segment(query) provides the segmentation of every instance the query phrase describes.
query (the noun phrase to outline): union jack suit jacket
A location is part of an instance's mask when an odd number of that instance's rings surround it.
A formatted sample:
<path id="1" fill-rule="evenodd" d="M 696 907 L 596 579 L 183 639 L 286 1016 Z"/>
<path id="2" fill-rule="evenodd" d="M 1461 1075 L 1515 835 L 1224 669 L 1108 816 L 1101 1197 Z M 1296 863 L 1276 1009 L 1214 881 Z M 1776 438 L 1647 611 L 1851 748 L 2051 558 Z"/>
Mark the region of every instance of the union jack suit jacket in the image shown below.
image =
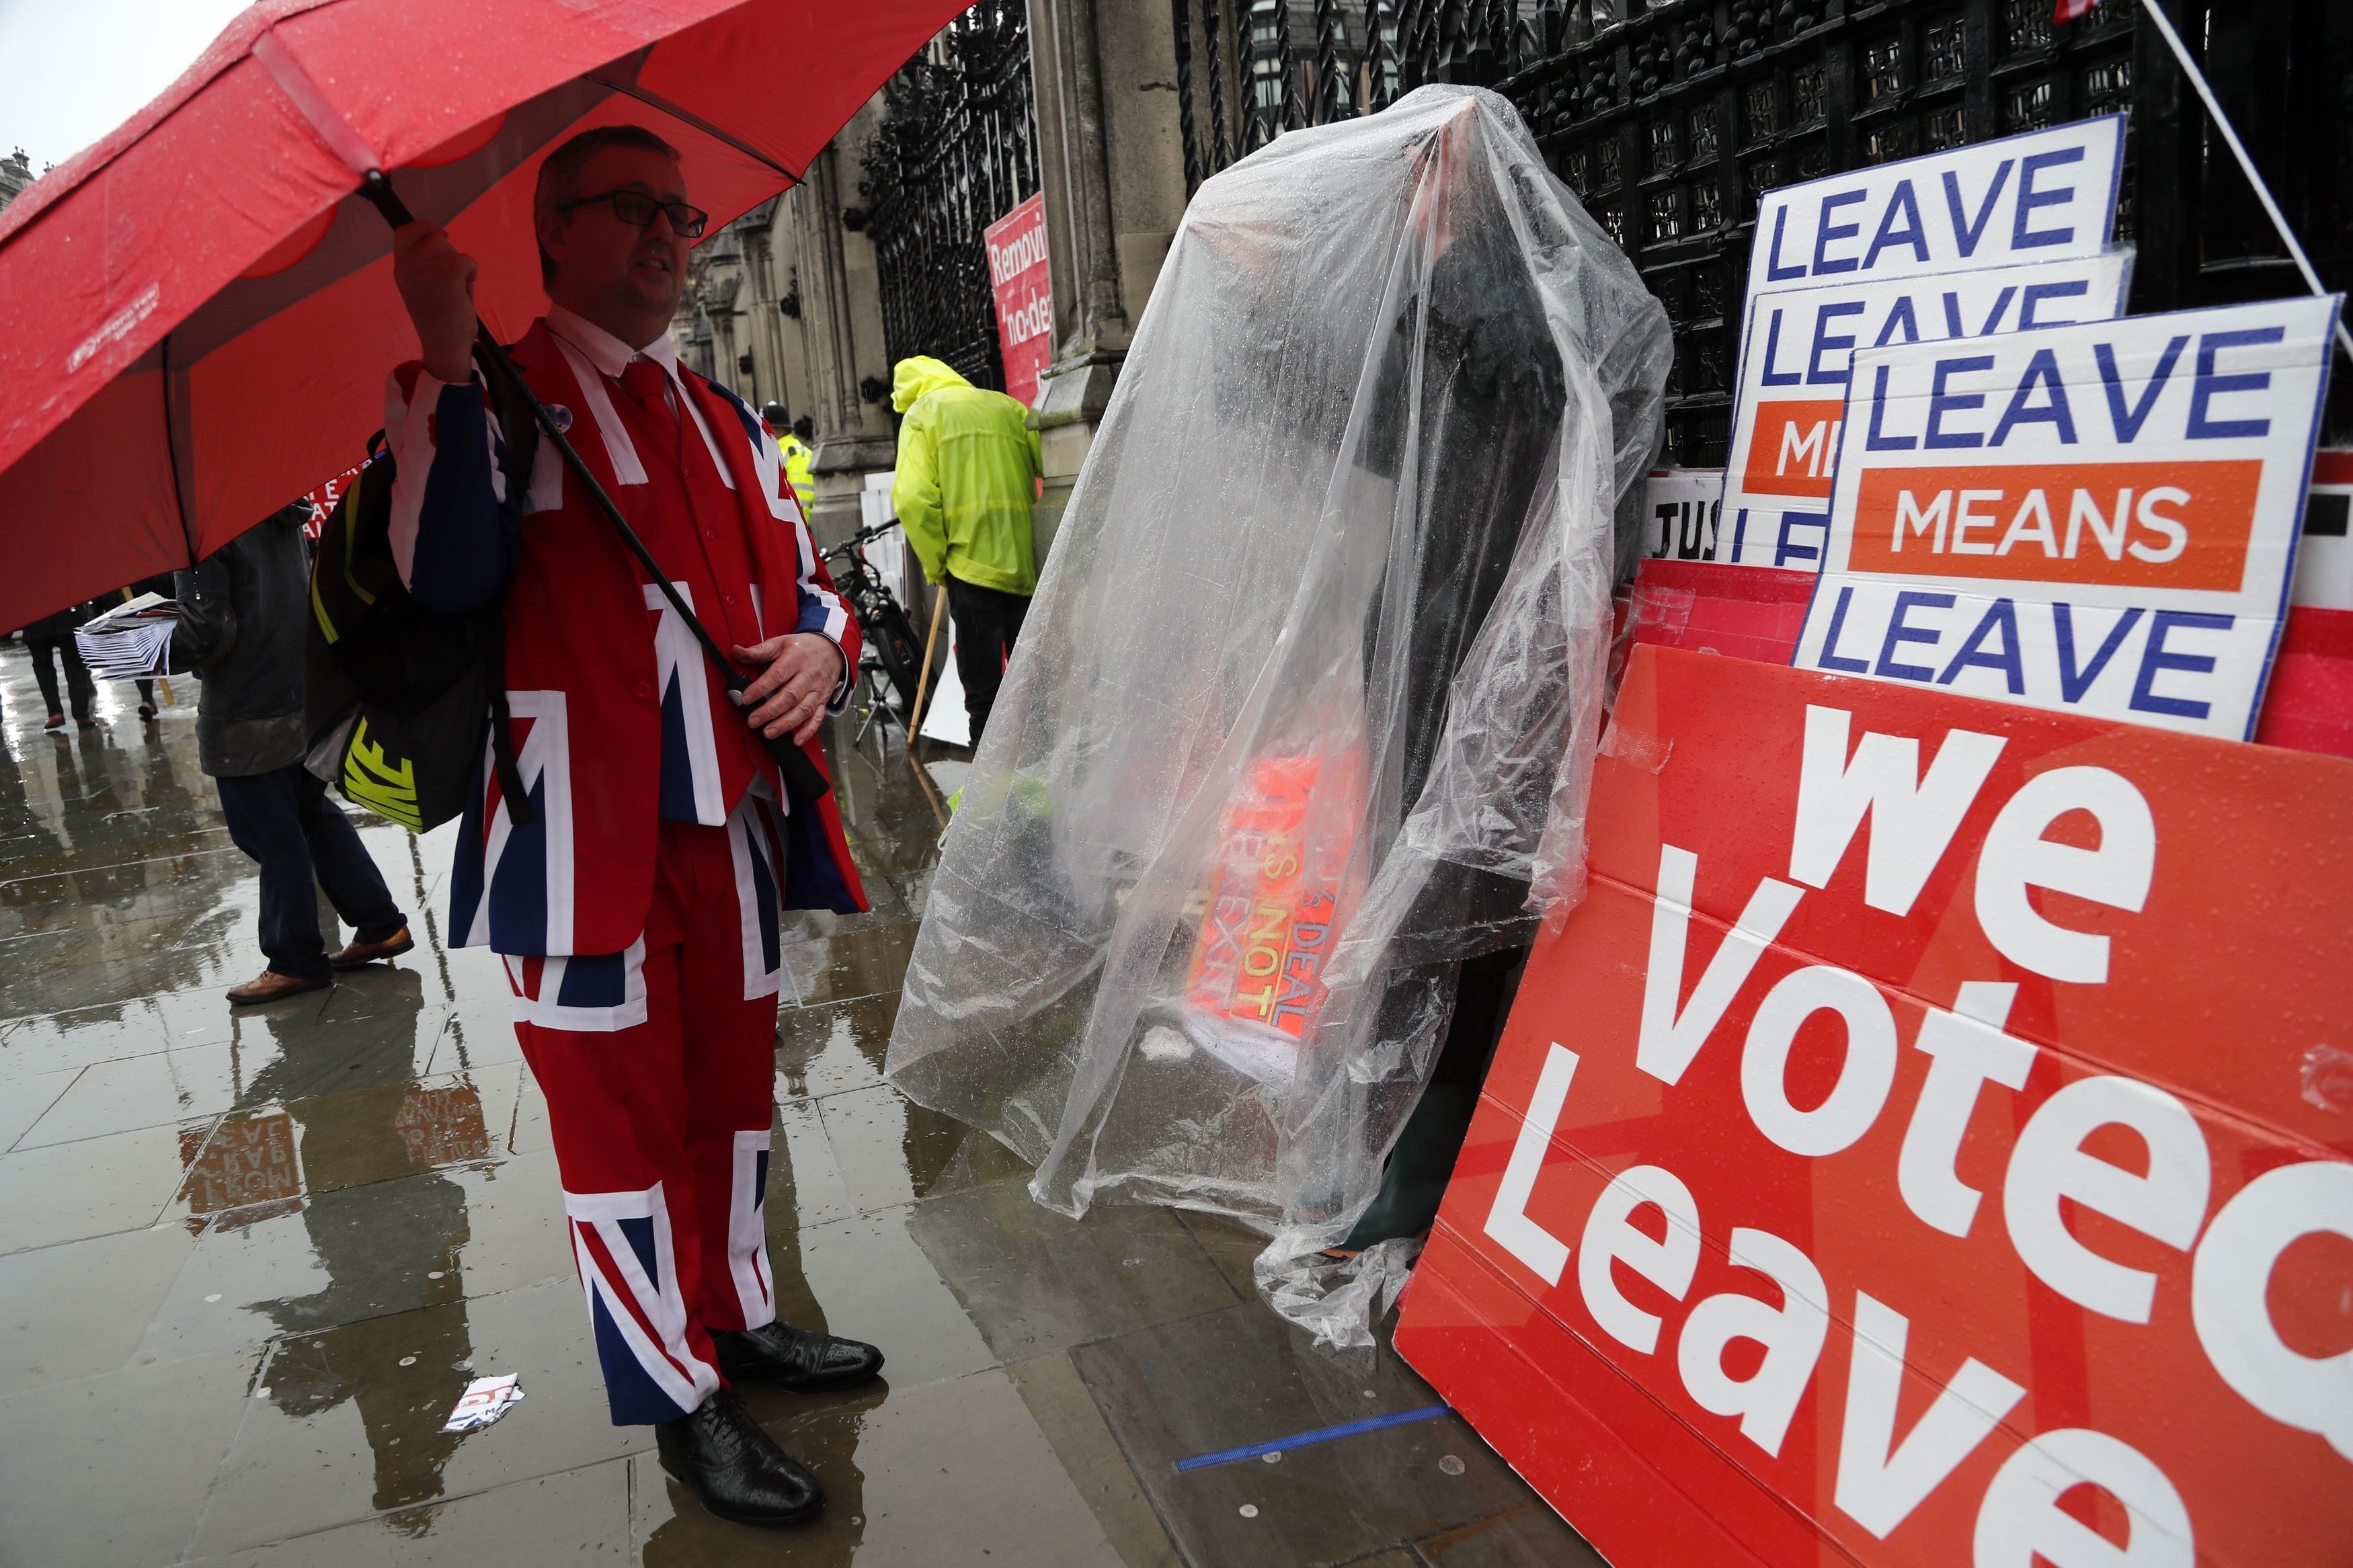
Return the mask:
<path id="1" fill-rule="evenodd" d="M 385 421 L 395 469 L 393 551 L 414 595 L 431 608 L 460 611 L 504 593 L 506 685 L 521 782 L 533 805 L 527 824 L 512 820 L 486 747 L 461 822 L 451 889 L 451 940 L 516 955 L 618 954 L 641 937 L 650 904 L 661 802 L 665 724 L 701 723 L 707 755 L 712 709 L 700 649 L 547 441 L 539 442 L 526 486 L 511 484 L 506 444 L 481 384 L 441 384 L 412 362 L 392 374 Z M 756 578 L 747 585 L 763 637 L 787 630 L 822 633 L 842 649 L 845 672 L 830 710 L 845 706 L 860 655 L 860 633 L 817 552 L 773 439 L 738 396 L 662 355 L 675 388 L 739 510 Z M 542 404 L 572 416 L 567 437 L 627 517 L 646 474 L 600 374 L 543 319 L 510 352 Z M 785 798 L 771 759 L 761 754 L 760 807 L 783 847 L 781 906 L 858 912 L 867 906 L 832 795 L 776 809 Z M 805 748 L 823 772 L 821 747 Z M 773 584 L 792 584 L 782 605 Z"/>

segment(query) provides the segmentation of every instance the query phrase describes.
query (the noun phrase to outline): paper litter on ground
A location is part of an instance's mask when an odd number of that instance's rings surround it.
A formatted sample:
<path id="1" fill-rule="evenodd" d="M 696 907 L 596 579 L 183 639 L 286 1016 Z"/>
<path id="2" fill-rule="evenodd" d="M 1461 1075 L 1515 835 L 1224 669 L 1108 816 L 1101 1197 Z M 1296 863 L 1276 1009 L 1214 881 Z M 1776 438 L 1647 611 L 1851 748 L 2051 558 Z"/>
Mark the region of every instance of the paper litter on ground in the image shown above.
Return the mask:
<path id="1" fill-rule="evenodd" d="M 517 1375 L 478 1378 L 470 1383 L 442 1429 L 446 1432 L 464 1432 L 490 1425 L 499 1419 L 525 1396 L 517 1385 Z"/>

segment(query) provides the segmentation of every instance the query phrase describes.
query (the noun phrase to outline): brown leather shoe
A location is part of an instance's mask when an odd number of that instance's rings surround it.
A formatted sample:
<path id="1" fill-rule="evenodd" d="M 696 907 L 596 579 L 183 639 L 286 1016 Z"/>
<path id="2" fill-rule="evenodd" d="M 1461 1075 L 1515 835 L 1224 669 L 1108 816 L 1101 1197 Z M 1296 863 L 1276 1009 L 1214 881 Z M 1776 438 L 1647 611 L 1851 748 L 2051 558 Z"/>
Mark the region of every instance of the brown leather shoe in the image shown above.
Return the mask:
<path id="1" fill-rule="evenodd" d="M 292 995 L 328 987 L 332 983 L 328 977 L 306 978 L 289 975 L 267 969 L 256 979 L 230 988 L 227 994 L 232 1004 L 244 1005 L 270 1002 Z"/>
<path id="2" fill-rule="evenodd" d="M 378 942 L 365 942 L 355 941 L 330 958 L 331 967 L 337 971 L 352 970 L 379 960 L 387 960 L 412 951 L 415 944 L 409 929 L 404 925 L 390 936 Z"/>

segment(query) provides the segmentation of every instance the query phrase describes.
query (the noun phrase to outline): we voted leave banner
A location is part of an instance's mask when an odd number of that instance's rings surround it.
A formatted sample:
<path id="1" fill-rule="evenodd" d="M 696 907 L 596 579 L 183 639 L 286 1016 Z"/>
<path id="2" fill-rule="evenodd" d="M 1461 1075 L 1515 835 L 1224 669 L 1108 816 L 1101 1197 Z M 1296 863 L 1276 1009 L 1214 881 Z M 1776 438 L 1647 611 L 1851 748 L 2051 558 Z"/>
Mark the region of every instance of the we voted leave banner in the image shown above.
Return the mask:
<path id="1" fill-rule="evenodd" d="M 1591 780 L 1588 897 L 1533 952 L 1394 1339 L 1398 1350 L 1618 1568 L 2313 1568 L 2343 1563 L 2353 1536 L 2353 1080 L 2352 763 L 2075 714 L 2034 712 L 1917 688 L 1640 645 L 1630 660 Z"/>
<path id="2" fill-rule="evenodd" d="M 1729 542 L 1719 558 L 1734 563 L 1819 572 L 1826 542 L 1852 357 L 1858 351 L 2115 319 L 2124 313 L 2133 254 L 2126 248 L 2081 258 L 1765 291 L 1751 300 L 1745 331 L 1722 511 Z"/>
<path id="3" fill-rule="evenodd" d="M 1852 363 L 1823 564 L 1793 660 L 1798 666 L 2241 740 L 2253 734 L 2268 666 L 2282 626 L 2327 381 L 2337 296 L 2145 317 L 1987 338 L 1856 351 Z"/>

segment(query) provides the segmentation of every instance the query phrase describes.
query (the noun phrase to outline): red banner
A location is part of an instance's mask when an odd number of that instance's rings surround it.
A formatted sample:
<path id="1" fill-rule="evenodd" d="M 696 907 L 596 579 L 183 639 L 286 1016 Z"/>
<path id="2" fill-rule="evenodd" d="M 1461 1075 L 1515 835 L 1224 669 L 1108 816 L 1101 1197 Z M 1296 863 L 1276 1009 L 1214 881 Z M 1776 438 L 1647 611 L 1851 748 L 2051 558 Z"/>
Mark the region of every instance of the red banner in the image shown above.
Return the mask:
<path id="1" fill-rule="evenodd" d="M 1992 1568 L 2341 1563 L 2353 1533 L 2353 767 L 2341 761 L 1646 646 L 1635 650 L 1592 785 L 1589 897 L 1533 955 L 1395 1343 L 1618 1568 L 1738 1563 Z"/>
<path id="2" fill-rule="evenodd" d="M 1050 359 L 1053 317 L 1042 195 L 1032 195 L 987 227 L 984 235 L 996 310 L 1007 393 L 1026 405 L 1035 406 L 1040 373 Z"/>
<path id="3" fill-rule="evenodd" d="M 311 515 L 304 526 L 305 534 L 315 541 L 320 535 L 325 521 L 351 483 L 366 465 L 364 461 L 329 479 L 301 499 L 310 505 Z"/>

